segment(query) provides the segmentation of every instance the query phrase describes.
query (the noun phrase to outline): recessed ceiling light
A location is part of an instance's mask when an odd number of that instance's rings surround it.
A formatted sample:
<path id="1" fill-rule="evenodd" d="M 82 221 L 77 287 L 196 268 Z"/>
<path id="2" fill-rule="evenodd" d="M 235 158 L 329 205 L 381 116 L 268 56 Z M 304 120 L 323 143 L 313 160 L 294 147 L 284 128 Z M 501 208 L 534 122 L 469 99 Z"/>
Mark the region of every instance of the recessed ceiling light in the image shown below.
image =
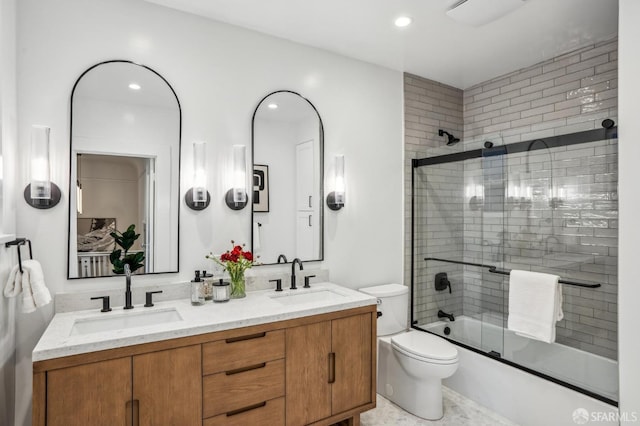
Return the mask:
<path id="1" fill-rule="evenodd" d="M 395 21 L 395 25 L 398 27 L 405 27 L 409 26 L 412 22 L 412 18 L 411 18 L 407 16 L 399 16 Z"/>
<path id="2" fill-rule="evenodd" d="M 278 107 L 278 105 L 274 103 L 270 103 L 269 105 L 268 103 L 268 108 L 271 109 L 277 109 Z"/>
<path id="3" fill-rule="evenodd" d="M 131 83 L 127 86 L 132 90 L 140 90 L 141 88 L 141 86 L 139 84 L 135 83 Z"/>

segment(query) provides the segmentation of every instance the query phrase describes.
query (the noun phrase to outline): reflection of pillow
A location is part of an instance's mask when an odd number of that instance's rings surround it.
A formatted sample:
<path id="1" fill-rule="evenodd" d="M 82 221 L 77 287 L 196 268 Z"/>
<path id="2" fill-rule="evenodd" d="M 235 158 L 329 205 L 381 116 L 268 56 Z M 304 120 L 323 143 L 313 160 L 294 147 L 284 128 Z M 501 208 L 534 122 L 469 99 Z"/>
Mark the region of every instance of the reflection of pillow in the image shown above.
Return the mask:
<path id="1" fill-rule="evenodd" d="M 115 225 L 112 221 L 108 227 L 97 229 L 82 235 L 78 235 L 77 240 L 77 250 L 81 252 L 102 251 L 111 251 L 115 245 L 113 237 L 110 236 L 110 233 L 115 231 Z"/>

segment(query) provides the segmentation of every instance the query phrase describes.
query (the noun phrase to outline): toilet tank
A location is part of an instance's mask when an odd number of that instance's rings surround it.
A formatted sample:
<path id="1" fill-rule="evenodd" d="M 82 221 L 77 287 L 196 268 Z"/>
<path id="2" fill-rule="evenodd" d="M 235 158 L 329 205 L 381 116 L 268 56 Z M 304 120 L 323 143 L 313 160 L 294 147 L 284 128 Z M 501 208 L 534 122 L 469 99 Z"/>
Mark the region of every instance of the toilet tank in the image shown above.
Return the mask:
<path id="1" fill-rule="evenodd" d="M 377 318 L 377 336 L 383 336 L 398 333 L 407 329 L 408 321 L 408 287 L 398 284 L 386 284 L 370 287 L 360 288 L 359 291 L 377 298 L 377 310 L 383 314 Z"/>

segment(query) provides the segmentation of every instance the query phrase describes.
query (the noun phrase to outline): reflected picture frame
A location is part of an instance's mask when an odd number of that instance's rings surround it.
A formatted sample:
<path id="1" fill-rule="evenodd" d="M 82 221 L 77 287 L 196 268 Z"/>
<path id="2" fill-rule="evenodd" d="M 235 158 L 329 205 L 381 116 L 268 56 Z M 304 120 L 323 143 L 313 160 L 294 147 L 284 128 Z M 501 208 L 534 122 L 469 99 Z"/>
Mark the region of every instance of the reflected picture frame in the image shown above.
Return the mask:
<path id="1" fill-rule="evenodd" d="M 269 212 L 269 169 L 268 165 L 263 165 L 255 164 L 253 171 L 253 211 L 262 213 Z"/>

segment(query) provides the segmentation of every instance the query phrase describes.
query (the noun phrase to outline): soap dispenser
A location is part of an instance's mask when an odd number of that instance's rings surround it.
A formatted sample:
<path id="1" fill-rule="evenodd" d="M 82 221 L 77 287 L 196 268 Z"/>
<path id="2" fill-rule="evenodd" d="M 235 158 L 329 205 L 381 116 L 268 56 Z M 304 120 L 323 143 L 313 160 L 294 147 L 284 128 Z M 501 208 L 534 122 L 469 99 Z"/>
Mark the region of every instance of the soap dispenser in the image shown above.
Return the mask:
<path id="1" fill-rule="evenodd" d="M 191 304 L 195 306 L 203 305 L 205 302 L 205 288 L 204 283 L 201 279 L 199 270 L 196 270 L 194 279 L 191 282 Z"/>

